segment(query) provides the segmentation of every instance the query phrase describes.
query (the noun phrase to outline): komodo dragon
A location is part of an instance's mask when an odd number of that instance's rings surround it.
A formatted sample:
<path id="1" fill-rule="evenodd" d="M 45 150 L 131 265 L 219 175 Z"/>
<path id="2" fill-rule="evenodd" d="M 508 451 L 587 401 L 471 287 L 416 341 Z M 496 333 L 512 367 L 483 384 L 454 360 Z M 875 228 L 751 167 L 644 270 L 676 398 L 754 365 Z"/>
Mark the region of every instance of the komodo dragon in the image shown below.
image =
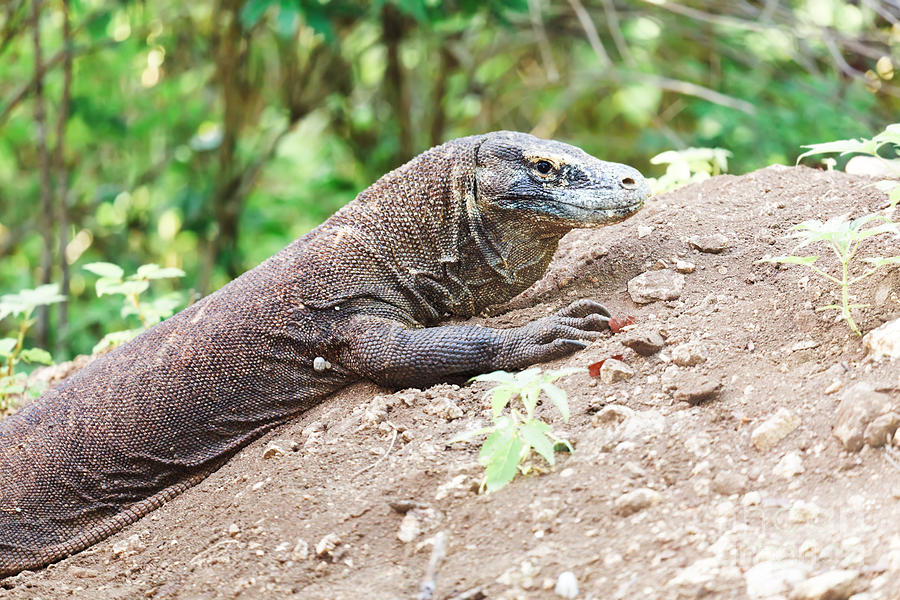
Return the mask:
<path id="1" fill-rule="evenodd" d="M 601 226 L 623 220 L 642 208 L 649 186 L 632 167 L 597 160 L 576 147 L 515 132 L 497 132 L 458 139 L 433 148 L 383 177 L 314 230 L 226 286 L 95 361 L 0 424 L 0 577 L 46 565 L 94 544 L 127 526 L 204 478 L 248 442 L 352 382 L 365 378 L 386 387 L 424 386 L 447 379 L 501 369 L 517 369 L 570 354 L 602 334 L 609 312 L 591 300 L 579 300 L 562 310 L 519 327 L 501 330 L 466 324 L 437 325 L 450 316 L 469 317 L 515 296 L 542 276 L 562 236 L 572 228 Z"/>

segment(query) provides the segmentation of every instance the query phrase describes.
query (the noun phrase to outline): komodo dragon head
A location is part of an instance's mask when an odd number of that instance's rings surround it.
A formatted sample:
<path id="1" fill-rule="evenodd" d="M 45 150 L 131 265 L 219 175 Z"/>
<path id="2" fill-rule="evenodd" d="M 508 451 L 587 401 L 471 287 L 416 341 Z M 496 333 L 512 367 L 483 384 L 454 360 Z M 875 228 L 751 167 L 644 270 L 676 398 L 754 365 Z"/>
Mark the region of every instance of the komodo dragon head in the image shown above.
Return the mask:
<path id="1" fill-rule="evenodd" d="M 476 152 L 476 181 L 479 210 L 488 213 L 498 211 L 515 211 L 519 216 L 539 221 L 543 226 L 568 230 L 574 228 L 597 227 L 622 221 L 640 210 L 649 193 L 649 186 L 641 174 L 635 169 L 626 165 L 598 160 L 579 148 L 560 142 L 542 139 L 523 133 L 502 131 L 486 135 Z"/>

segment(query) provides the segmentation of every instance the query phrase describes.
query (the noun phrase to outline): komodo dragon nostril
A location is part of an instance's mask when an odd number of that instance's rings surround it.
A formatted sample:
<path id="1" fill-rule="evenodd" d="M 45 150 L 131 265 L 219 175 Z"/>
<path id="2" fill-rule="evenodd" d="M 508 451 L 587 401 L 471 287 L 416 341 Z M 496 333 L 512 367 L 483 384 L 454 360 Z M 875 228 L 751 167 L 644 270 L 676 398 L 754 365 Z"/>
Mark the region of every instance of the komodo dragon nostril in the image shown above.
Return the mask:
<path id="1" fill-rule="evenodd" d="M 635 181 L 632 177 L 622 177 L 619 182 L 620 187 L 627 189 L 633 189 L 638 186 Z"/>

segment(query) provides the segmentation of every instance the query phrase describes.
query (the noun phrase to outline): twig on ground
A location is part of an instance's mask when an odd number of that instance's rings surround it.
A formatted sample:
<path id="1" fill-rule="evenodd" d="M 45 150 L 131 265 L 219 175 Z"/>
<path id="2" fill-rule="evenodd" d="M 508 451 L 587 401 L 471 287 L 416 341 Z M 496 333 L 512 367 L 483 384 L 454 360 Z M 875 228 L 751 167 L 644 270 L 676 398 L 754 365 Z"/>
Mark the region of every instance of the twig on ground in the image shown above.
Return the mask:
<path id="1" fill-rule="evenodd" d="M 416 600 L 432 600 L 436 587 L 436 578 L 438 569 L 446 553 L 446 532 L 440 531 L 434 537 L 432 552 L 429 561 L 425 577 L 420 586 L 420 592 Z"/>
<path id="2" fill-rule="evenodd" d="M 375 467 L 383 461 L 389 454 L 393 448 L 395 442 L 398 434 L 398 429 L 392 423 L 388 423 L 393 429 L 393 433 L 390 444 L 387 450 L 376 462 L 361 469 L 352 474 L 351 479 Z"/>

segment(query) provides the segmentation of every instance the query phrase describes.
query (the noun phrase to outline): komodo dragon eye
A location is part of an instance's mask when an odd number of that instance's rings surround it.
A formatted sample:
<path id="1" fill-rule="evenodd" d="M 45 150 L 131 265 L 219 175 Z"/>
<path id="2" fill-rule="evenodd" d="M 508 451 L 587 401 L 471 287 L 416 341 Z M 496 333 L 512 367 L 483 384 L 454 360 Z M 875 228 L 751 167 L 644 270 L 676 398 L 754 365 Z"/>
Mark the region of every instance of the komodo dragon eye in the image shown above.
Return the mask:
<path id="1" fill-rule="evenodd" d="M 540 160 L 534 163 L 534 168 L 541 174 L 545 175 L 550 173 L 553 169 L 553 164 L 546 160 Z"/>

